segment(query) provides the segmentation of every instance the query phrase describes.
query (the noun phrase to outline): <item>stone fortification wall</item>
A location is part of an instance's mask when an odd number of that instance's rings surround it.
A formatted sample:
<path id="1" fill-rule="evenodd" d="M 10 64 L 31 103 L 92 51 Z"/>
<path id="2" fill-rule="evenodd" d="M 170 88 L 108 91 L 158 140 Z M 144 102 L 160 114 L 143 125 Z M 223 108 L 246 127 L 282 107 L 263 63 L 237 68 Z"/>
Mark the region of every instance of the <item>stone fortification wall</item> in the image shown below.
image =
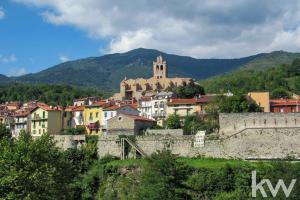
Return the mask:
<path id="1" fill-rule="evenodd" d="M 221 113 L 219 116 L 220 130 L 219 132 L 221 137 L 227 137 L 237 133 L 245 129 L 249 129 L 272 128 L 291 128 L 300 127 L 300 113 L 235 113 L 225 114 Z"/>
<path id="2" fill-rule="evenodd" d="M 153 153 L 157 152 L 158 150 L 169 149 L 175 154 L 185 156 L 189 156 L 194 140 L 194 136 L 172 136 L 154 135 L 149 136 L 135 136 L 135 144 L 143 150 L 147 155 L 151 155 Z M 108 154 L 115 156 L 120 157 L 121 153 L 121 147 L 120 140 L 118 136 L 102 136 L 98 141 L 98 153 L 100 157 L 102 157 Z"/>
<path id="3" fill-rule="evenodd" d="M 235 135 L 219 139 L 205 139 L 204 146 L 198 147 L 200 146 L 195 145 L 195 136 L 164 136 L 160 135 L 146 136 L 137 136 L 135 143 L 148 155 L 150 155 L 158 150 L 168 149 L 172 151 L 172 153 L 182 156 L 187 156 L 191 157 L 196 156 L 201 156 L 221 158 L 255 159 L 274 159 L 290 157 L 300 158 L 300 128 L 279 128 L 275 129 L 271 128 L 266 128 L 262 129 L 247 129 L 242 131 Z M 99 156 L 102 157 L 108 154 L 119 157 L 121 153 L 121 145 L 118 136 L 108 136 L 99 138 L 98 147 Z"/>
<path id="4" fill-rule="evenodd" d="M 79 148 L 86 140 L 86 136 L 84 135 L 54 135 L 54 137 L 53 138 L 56 143 L 56 146 L 60 148 L 65 150 L 69 148 Z"/>
<path id="5" fill-rule="evenodd" d="M 183 129 L 147 129 L 146 133 L 144 134 L 149 135 L 167 135 L 178 136 L 183 135 Z"/>
<path id="6" fill-rule="evenodd" d="M 247 129 L 242 131 L 238 134 L 223 139 L 217 140 L 206 140 L 204 148 L 194 149 L 192 156 L 197 154 L 204 155 L 210 157 L 237 158 L 242 159 L 281 159 L 289 157 L 300 158 L 300 128 L 279 128 L 275 129 L 271 128 L 266 128 L 262 129 Z"/>

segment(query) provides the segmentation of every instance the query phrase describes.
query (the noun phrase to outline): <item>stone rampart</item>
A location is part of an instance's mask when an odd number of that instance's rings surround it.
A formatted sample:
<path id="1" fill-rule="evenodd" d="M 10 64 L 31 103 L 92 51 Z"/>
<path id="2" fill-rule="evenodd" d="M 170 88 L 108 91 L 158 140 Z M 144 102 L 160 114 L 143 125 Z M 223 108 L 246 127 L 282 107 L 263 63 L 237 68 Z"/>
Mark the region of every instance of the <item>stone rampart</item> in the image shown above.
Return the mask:
<path id="1" fill-rule="evenodd" d="M 296 128 L 296 127 L 300 128 L 300 113 L 233 113 L 225 114 L 221 113 L 219 116 L 220 129 L 219 133 L 221 137 L 227 137 L 235 134 L 246 129 L 250 129 L 270 128 L 274 129 L 279 128 Z"/>
<path id="2" fill-rule="evenodd" d="M 84 135 L 54 135 L 54 138 L 53 138 L 56 143 L 56 146 L 60 148 L 65 150 L 71 148 L 77 148 L 81 146 L 86 140 L 86 136 Z"/>
<path id="3" fill-rule="evenodd" d="M 183 135 L 183 129 L 147 129 L 146 133 L 144 134 L 149 135 L 167 135 L 176 136 Z"/>

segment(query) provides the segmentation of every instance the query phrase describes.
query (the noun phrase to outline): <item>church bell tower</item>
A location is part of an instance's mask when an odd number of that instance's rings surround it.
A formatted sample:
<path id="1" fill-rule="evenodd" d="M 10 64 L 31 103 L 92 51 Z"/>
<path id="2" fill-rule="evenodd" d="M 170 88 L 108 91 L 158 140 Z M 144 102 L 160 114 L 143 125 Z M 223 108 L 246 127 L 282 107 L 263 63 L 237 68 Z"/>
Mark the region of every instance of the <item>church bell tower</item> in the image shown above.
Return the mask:
<path id="1" fill-rule="evenodd" d="M 168 77 L 168 73 L 166 61 L 163 60 L 162 56 L 158 56 L 156 60 L 156 61 L 153 62 L 153 77 L 157 79 L 166 78 Z"/>

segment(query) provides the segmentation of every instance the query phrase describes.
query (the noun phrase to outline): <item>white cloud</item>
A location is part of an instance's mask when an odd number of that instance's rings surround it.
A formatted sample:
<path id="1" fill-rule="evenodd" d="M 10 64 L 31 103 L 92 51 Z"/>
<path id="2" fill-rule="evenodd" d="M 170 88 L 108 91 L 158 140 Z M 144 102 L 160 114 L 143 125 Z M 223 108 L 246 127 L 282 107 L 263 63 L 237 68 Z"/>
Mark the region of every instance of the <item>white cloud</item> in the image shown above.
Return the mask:
<path id="1" fill-rule="evenodd" d="M 5 63 L 5 64 L 9 63 L 16 62 L 17 58 L 16 59 L 15 55 L 4 56 L 0 55 L 0 63 Z"/>
<path id="2" fill-rule="evenodd" d="M 0 6 L 0 20 L 4 18 L 5 17 L 5 13 L 4 8 Z"/>
<path id="3" fill-rule="evenodd" d="M 59 56 L 59 60 L 62 62 L 66 62 L 70 60 L 68 57 L 62 54 L 60 55 Z"/>
<path id="4" fill-rule="evenodd" d="M 14 67 L 10 69 L 9 72 L 8 76 L 14 77 L 21 76 L 27 73 L 26 69 L 21 67 L 21 68 Z"/>
<path id="5" fill-rule="evenodd" d="M 300 6 L 300 0 L 290 1 L 279 1 L 243 0 L 230 1 L 216 0 L 205 0 L 201 1 L 195 0 L 155 0 L 151 1 L 145 0 L 134 1 L 114 0 L 42 0 L 14 0 L 14 1 L 37 6 L 41 8 L 42 15 L 47 22 L 57 25 L 70 25 L 87 32 L 90 37 L 110 39 L 110 43 L 104 48 L 106 52 L 121 52 L 140 47 L 160 49 L 167 52 L 200 57 L 235 57 L 268 51 L 283 49 L 293 51 L 300 51 L 299 40 L 300 16 L 299 12 Z"/>

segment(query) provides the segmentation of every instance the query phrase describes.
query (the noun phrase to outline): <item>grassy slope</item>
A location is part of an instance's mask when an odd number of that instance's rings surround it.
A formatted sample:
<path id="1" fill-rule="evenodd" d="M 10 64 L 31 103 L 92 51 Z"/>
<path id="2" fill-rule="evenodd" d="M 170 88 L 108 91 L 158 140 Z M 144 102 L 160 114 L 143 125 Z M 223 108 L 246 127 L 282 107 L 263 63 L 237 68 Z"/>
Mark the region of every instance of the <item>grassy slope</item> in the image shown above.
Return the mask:
<path id="1" fill-rule="evenodd" d="M 254 167 L 259 166 L 270 167 L 270 165 L 266 162 L 252 162 L 241 160 L 235 160 L 231 159 L 231 160 L 226 159 L 206 158 L 194 158 L 180 157 L 182 158 L 178 158 L 178 161 L 183 163 L 194 168 L 198 168 L 215 169 L 221 168 L 227 165 L 234 166 L 232 167 L 239 166 L 250 166 Z M 143 159 L 130 159 L 126 160 L 115 160 L 107 164 L 109 166 L 120 167 L 145 166 L 147 162 Z"/>

